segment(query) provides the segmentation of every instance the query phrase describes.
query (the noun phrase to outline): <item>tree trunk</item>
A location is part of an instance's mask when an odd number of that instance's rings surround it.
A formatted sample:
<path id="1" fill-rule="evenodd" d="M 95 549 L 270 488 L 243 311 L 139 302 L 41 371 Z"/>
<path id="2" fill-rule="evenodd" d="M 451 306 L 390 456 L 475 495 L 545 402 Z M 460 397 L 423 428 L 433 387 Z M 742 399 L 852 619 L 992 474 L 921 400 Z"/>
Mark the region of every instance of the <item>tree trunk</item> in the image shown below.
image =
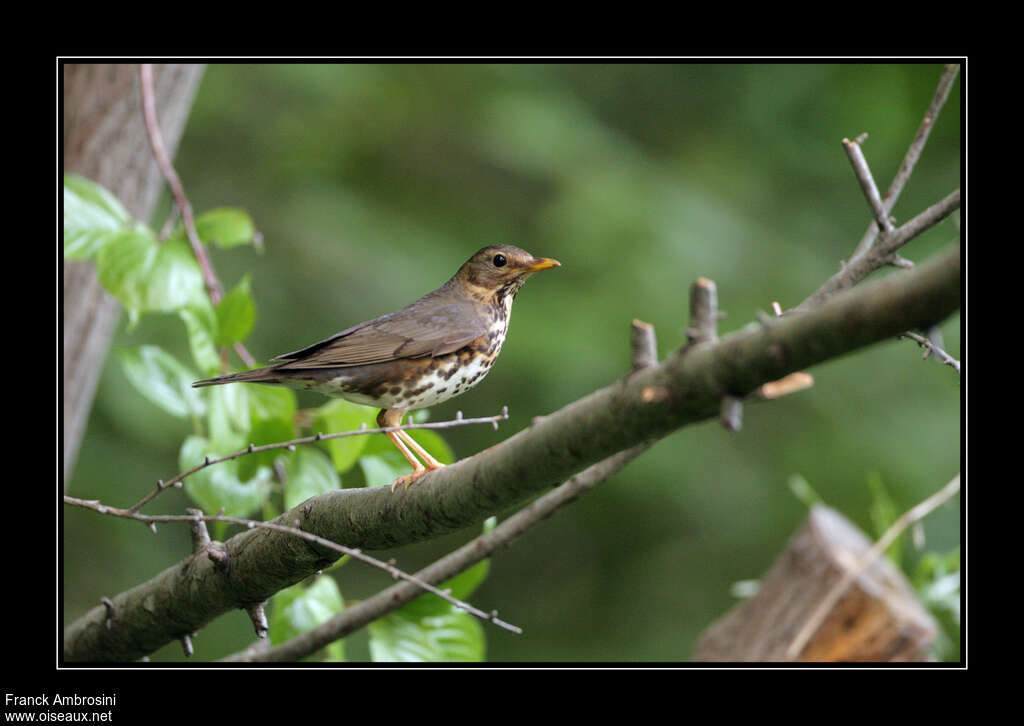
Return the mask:
<path id="1" fill-rule="evenodd" d="M 67 64 L 63 66 L 63 171 L 83 175 L 109 189 L 135 218 L 148 221 L 162 186 L 162 178 L 151 152 L 143 118 L 137 65 L 121 64 Z M 120 312 L 118 304 L 100 287 L 93 262 L 64 261 L 63 289 L 63 395 L 64 399 L 63 462 L 64 485 L 66 490 L 85 428 L 99 375 Z M 154 65 L 154 94 L 164 140 L 171 157 L 176 151 L 203 69 L 203 65 Z"/>

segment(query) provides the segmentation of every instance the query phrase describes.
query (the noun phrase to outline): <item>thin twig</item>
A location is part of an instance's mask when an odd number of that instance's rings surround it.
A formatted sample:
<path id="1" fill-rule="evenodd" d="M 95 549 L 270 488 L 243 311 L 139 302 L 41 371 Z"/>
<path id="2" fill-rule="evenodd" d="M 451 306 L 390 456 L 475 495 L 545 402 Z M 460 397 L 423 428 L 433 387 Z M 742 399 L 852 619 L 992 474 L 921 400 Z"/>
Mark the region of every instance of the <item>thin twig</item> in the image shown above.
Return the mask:
<path id="1" fill-rule="evenodd" d="M 101 598 L 101 602 L 104 606 L 106 610 L 106 614 L 105 625 L 108 629 L 112 627 L 113 620 L 116 614 L 116 610 L 112 601 L 109 597 L 103 596 Z"/>
<path id="2" fill-rule="evenodd" d="M 216 458 L 206 457 L 204 461 L 166 481 L 160 480 L 156 488 L 150 492 L 128 510 L 133 513 L 138 511 L 150 501 L 166 489 L 177 486 L 187 477 L 207 467 L 249 454 L 285 448 L 292 450 L 295 446 L 340 438 L 381 433 L 388 433 L 400 430 L 431 429 L 441 429 L 474 424 L 487 423 L 497 426 L 498 422 L 509 418 L 508 407 L 504 406 L 501 413 L 495 416 L 475 418 L 458 418 L 448 421 L 416 424 L 410 423 L 399 426 L 378 428 L 361 428 L 357 430 L 327 434 L 320 433 L 287 441 L 271 443 L 257 446 L 251 444 L 235 452 Z"/>
<path id="3" fill-rule="evenodd" d="M 404 580 L 421 589 L 436 595 L 471 614 L 517 634 L 522 632 L 520 628 L 498 619 L 458 599 L 426 582 L 404 572 L 392 564 L 380 561 L 356 548 L 350 548 L 314 534 L 289 526 L 223 515 L 190 514 L 180 515 L 145 515 L 130 510 L 120 509 L 103 504 L 97 500 L 86 500 L 64 495 L 65 504 L 87 508 L 107 515 L 137 520 L 147 523 L 164 522 L 186 522 L 193 523 L 199 520 L 206 522 L 222 522 L 240 525 L 250 528 L 263 528 L 293 535 L 301 538 L 386 571 L 394 578 Z"/>
<path id="4" fill-rule="evenodd" d="M 961 192 L 958 187 L 945 198 L 922 212 L 901 226 L 884 239 L 884 243 L 872 247 L 863 254 L 851 260 L 812 294 L 793 309 L 797 312 L 805 312 L 815 308 L 834 295 L 855 285 L 877 269 L 893 263 L 898 250 L 914 238 L 944 219 L 961 206 Z"/>
<path id="5" fill-rule="evenodd" d="M 175 222 L 176 224 L 178 210 L 177 206 L 172 206 L 164 223 L 161 229 L 159 239 L 162 243 L 170 237 L 174 230 Z"/>
<path id="6" fill-rule="evenodd" d="M 686 348 L 705 343 L 712 343 L 718 340 L 717 326 L 720 316 L 718 305 L 717 287 L 713 280 L 702 277 L 696 280 L 690 287 L 689 309 L 690 319 L 686 332 L 688 341 Z"/>
<path id="7" fill-rule="evenodd" d="M 944 350 L 926 337 L 908 331 L 900 335 L 899 338 L 907 338 L 916 342 L 926 350 L 925 357 L 934 354 L 942 363 L 955 369 L 958 374 L 960 374 L 960 362 L 951 356 Z"/>
<path id="8" fill-rule="evenodd" d="M 171 162 L 162 137 L 156 110 L 152 68 L 152 64 L 140 64 L 140 83 L 145 125 L 154 157 L 170 189 L 177 208 L 181 214 L 186 235 L 201 270 L 206 288 L 213 304 L 216 305 L 224 296 L 223 288 L 215 272 L 211 261 L 197 232 L 192 209 L 180 179 Z M 256 361 L 241 342 L 236 342 L 233 347 L 240 358 L 246 365 L 252 367 Z"/>
<path id="9" fill-rule="evenodd" d="M 689 307 L 689 325 L 686 329 L 687 341 L 682 353 L 698 345 L 715 343 L 718 339 L 718 323 L 720 316 L 716 282 L 701 276 L 690 286 Z M 727 392 L 721 398 L 720 405 L 719 422 L 729 431 L 736 432 L 741 429 L 743 417 L 743 398 Z"/>
<path id="10" fill-rule="evenodd" d="M 235 343 L 233 347 L 236 353 L 245 364 L 248 367 L 256 367 L 256 361 L 240 341 Z"/>
<path id="11" fill-rule="evenodd" d="M 189 508 L 185 510 L 192 518 L 190 525 L 190 531 L 193 553 L 204 551 L 211 541 L 206 525 L 202 518 L 203 513 L 201 509 Z"/>
<path id="12" fill-rule="evenodd" d="M 843 138 L 842 143 L 849 157 L 856 176 L 875 217 L 876 223 L 879 229 L 886 234 L 891 234 L 894 228 L 876 185 L 859 143 Z"/>
<path id="13" fill-rule="evenodd" d="M 948 96 L 959 69 L 958 65 L 952 64 L 945 67 L 931 102 L 895 176 L 878 209 L 872 204 L 874 220 L 870 223 L 852 255 L 840 270 L 808 297 L 792 309 L 796 311 L 806 311 L 819 305 L 834 294 L 851 287 L 875 270 L 887 265 L 908 266 L 908 262 L 896 254 L 899 248 L 960 206 L 960 189 L 956 190 L 946 198 L 897 229 L 886 234 L 881 245 L 876 244 L 880 227 L 878 221 L 880 214 L 887 221 L 922 152 L 931 130 Z M 867 138 L 863 133 L 854 141 L 857 148 Z M 858 178 L 863 185 L 864 181 L 858 173 Z"/>
<path id="14" fill-rule="evenodd" d="M 250 604 L 246 609 L 254 628 L 257 639 L 266 640 L 269 628 L 265 612 L 265 602 Z"/>
<path id="15" fill-rule="evenodd" d="M 742 428 L 743 412 L 743 398 L 736 396 L 727 394 L 721 399 L 719 421 L 726 430 L 733 432 L 737 432 Z"/>
<path id="16" fill-rule="evenodd" d="M 946 197 L 923 211 L 895 230 L 890 240 L 886 240 L 885 245 L 879 245 L 887 255 L 895 254 L 896 250 L 911 240 L 947 217 L 961 205 L 961 188 L 957 188 Z"/>
<path id="17" fill-rule="evenodd" d="M 658 359 L 656 338 L 654 328 L 651 324 L 635 319 L 631 323 L 632 370 L 637 371 L 657 364 Z"/>
<path id="18" fill-rule="evenodd" d="M 786 656 L 788 660 L 793 660 L 803 651 L 809 640 L 819 628 L 838 600 L 855 580 L 882 555 L 893 541 L 908 527 L 922 519 L 950 498 L 960 490 L 960 476 L 958 473 L 949 483 L 899 517 L 887 530 L 857 561 L 829 591 L 798 633 L 787 650 Z"/>
<path id="19" fill-rule="evenodd" d="M 887 217 L 894 207 L 920 156 L 938 116 L 947 99 L 952 86 L 959 70 L 959 64 L 950 64 L 945 67 L 937 85 L 933 98 L 905 155 L 899 169 L 882 200 L 885 213 Z M 877 236 L 878 229 L 875 224 L 870 224 L 852 256 L 857 257 L 872 246 Z"/>
<path id="20" fill-rule="evenodd" d="M 944 68 L 931 103 L 925 113 L 914 139 L 909 147 L 900 167 L 884 197 L 884 201 L 887 210 L 891 211 L 903 188 L 909 179 L 925 145 L 936 120 L 947 99 L 960 67 L 959 64 L 949 64 Z"/>
<path id="21" fill-rule="evenodd" d="M 170 189 L 176 204 L 181 214 L 187 236 L 201 269 L 210 296 L 214 304 L 218 303 L 223 296 L 223 290 L 196 230 L 191 206 L 185 194 L 183 186 L 171 162 L 162 138 L 156 111 L 153 88 L 152 64 L 140 64 L 140 80 L 145 124 L 154 156 Z"/>

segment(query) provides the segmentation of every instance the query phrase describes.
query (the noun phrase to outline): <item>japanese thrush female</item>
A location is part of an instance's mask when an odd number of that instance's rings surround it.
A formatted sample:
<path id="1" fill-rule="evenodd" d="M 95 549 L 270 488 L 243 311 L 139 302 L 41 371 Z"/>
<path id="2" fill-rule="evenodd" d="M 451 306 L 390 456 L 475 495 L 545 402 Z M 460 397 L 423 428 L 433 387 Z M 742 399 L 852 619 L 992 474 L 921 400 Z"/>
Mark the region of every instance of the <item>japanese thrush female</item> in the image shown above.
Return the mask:
<path id="1" fill-rule="evenodd" d="M 407 411 L 439 404 L 472 388 L 484 378 L 498 355 L 507 334 L 512 302 L 527 278 L 535 272 L 561 265 L 555 259 L 537 258 L 517 247 L 497 244 L 477 251 L 446 284 L 399 310 L 349 328 L 309 347 L 271 359 L 281 362 L 269 366 L 194 382 L 194 387 L 240 382 L 272 384 L 313 391 L 381 409 L 376 419 L 380 428 L 399 426 Z M 411 464 L 414 472 L 398 478 L 391 486 L 409 486 L 427 472 L 444 466 L 413 440 L 407 432 L 400 430 L 386 434 Z M 411 453 L 410 448 L 423 460 L 423 464 Z"/>

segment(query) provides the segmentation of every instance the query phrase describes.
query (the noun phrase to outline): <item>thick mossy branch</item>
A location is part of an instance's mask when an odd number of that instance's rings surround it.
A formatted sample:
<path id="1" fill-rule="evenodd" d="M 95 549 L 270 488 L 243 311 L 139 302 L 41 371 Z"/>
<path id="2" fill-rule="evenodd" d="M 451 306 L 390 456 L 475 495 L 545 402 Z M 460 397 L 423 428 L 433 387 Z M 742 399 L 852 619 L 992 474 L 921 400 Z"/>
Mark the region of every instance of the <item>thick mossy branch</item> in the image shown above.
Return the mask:
<path id="1" fill-rule="evenodd" d="M 379 549 L 407 544 L 470 526 L 543 491 L 618 451 L 658 439 L 687 424 L 718 416 L 723 395 L 745 396 L 760 385 L 913 329 L 936 325 L 958 309 L 960 302 L 960 249 L 956 245 L 927 264 L 839 294 L 811 312 L 789 314 L 731 333 L 715 343 L 687 348 L 658 365 L 631 372 L 618 381 L 552 413 L 498 445 L 427 476 L 406 492 L 392 493 L 389 487 L 335 491 L 315 497 L 274 520 L 352 547 Z M 130 661 L 201 627 L 222 613 L 264 599 L 314 573 L 334 559 L 333 554 L 299 538 L 266 529 L 252 529 L 226 541 L 224 561 L 217 566 L 201 551 L 148 581 L 112 599 L 116 616 L 107 626 L 107 608 L 100 604 L 65 630 L 64 656 L 67 661 Z"/>

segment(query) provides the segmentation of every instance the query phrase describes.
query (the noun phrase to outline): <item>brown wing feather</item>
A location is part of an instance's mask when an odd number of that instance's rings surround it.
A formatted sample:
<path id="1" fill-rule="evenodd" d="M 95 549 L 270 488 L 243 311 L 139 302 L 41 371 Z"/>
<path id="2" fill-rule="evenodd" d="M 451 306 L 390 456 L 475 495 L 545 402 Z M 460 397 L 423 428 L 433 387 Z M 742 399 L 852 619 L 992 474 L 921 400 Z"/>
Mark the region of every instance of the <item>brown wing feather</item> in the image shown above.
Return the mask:
<path id="1" fill-rule="evenodd" d="M 420 305 L 418 301 L 407 308 L 355 326 L 304 349 L 280 356 L 274 359 L 287 361 L 279 367 L 291 370 L 298 369 L 361 365 L 385 362 L 402 358 L 415 358 L 440 355 L 458 350 L 486 332 L 485 320 L 471 307 L 462 301 L 439 305 L 437 300 L 428 306 Z"/>

